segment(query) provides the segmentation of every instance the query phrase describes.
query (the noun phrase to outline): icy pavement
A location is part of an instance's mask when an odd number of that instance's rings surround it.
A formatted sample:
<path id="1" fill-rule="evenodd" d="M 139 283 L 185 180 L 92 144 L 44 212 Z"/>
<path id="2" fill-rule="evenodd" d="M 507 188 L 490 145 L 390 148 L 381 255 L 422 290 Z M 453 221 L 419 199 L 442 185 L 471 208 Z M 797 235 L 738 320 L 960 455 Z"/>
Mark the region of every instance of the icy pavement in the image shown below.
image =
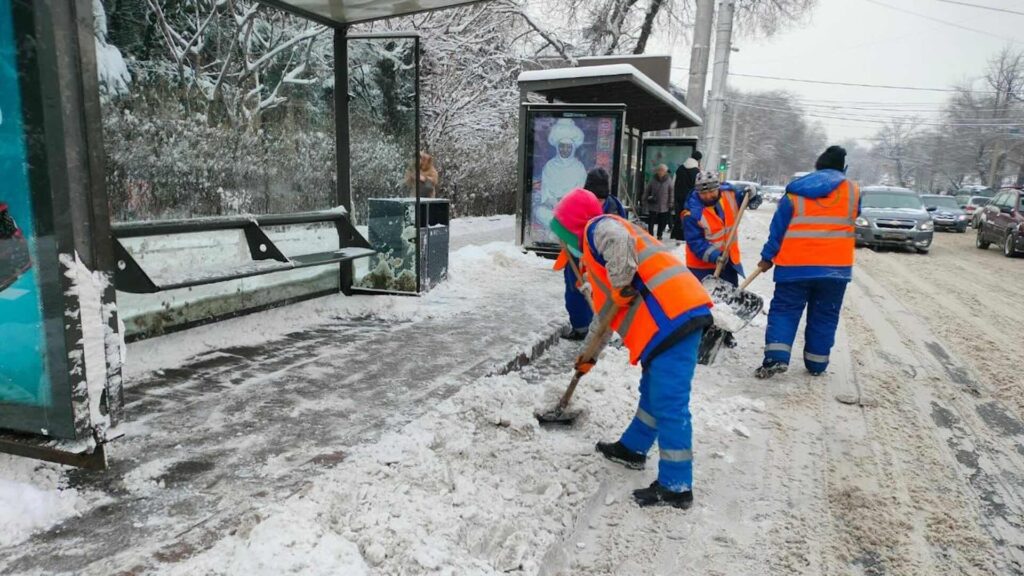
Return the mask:
<path id="1" fill-rule="evenodd" d="M 29 547 L 3 549 L 0 570 L 17 573 L 62 572 L 106 574 L 127 570 L 148 572 L 189 557 L 215 544 L 221 537 L 260 518 L 264 507 L 307 489 L 312 479 L 345 459 L 351 446 L 362 444 L 421 415 L 466 384 L 488 374 L 505 371 L 518 357 L 553 339 L 562 321 L 561 276 L 550 270 L 550 261 L 519 253 L 511 244 L 466 247 L 452 256 L 451 281 L 424 297 L 330 297 L 140 343 L 129 348 L 129 358 L 137 357 L 126 391 L 128 422 L 125 437 L 113 444 L 111 469 L 102 473 L 68 471 L 69 485 L 80 493 L 107 495 L 113 502 L 92 508 L 33 538 Z M 182 361 L 182 349 L 195 354 Z M 140 365 L 153 371 L 139 375 Z"/>
<path id="2" fill-rule="evenodd" d="M 156 415 L 136 421 L 113 455 L 118 469 L 103 476 L 80 473 L 42 482 L 42 488 L 70 483 L 87 510 L 17 547 L 1 548 L 0 573 L 310 574 L 763 575 L 1022 575 L 1024 438 L 1018 407 L 1020 382 L 952 336 L 944 318 L 928 313 L 930 299 L 969 292 L 973 281 L 929 278 L 927 256 L 860 252 L 828 374 L 812 378 L 798 365 L 769 381 L 754 380 L 766 323 L 763 315 L 737 335 L 739 348 L 722 351 L 714 366 L 698 368 L 693 389 L 696 504 L 689 511 L 639 509 L 630 499 L 630 491 L 655 477 L 656 450 L 644 472 L 628 471 L 596 456 L 594 441 L 616 438 L 634 413 L 640 369 L 628 366 L 625 351 L 611 347 L 581 383 L 571 406 L 584 412 L 572 429 L 540 429 L 532 413 L 553 406 L 569 379 L 578 344 L 559 342 L 519 372 L 496 374 L 503 361 L 544 338 L 545 332 L 522 325 L 553 327 L 561 318 L 561 276 L 506 244 L 459 250 L 450 284 L 421 299 L 341 299 L 290 308 L 295 323 L 320 327 L 296 333 L 283 309 L 243 320 L 224 336 L 219 325 L 177 334 L 173 354 L 153 340 L 134 346 L 135 411 Z M 748 214 L 742 233 L 745 265 L 754 266 L 771 214 L 763 209 Z M 942 249 L 957 238 L 939 235 L 930 265 L 939 272 L 964 255 Z M 424 366 L 450 371 L 428 383 L 415 381 Z M 772 280 L 762 276 L 751 288 L 770 300 Z M 997 298 L 1012 302 L 1012 289 L 988 284 Z M 108 497 L 113 504 L 88 507 L 94 497 Z M 380 357 L 364 342 L 392 351 Z M 158 376 L 150 370 L 181 365 Z"/>

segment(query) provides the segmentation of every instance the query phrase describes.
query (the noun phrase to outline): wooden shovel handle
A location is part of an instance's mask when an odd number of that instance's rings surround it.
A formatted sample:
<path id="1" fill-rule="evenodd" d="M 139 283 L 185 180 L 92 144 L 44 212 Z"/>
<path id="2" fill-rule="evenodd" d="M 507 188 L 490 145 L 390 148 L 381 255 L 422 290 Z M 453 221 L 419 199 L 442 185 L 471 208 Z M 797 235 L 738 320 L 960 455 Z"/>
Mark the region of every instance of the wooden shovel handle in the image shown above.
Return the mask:
<path id="1" fill-rule="evenodd" d="M 760 275 L 764 271 L 759 267 L 751 274 L 742 282 L 737 291 L 740 292 L 744 291 L 755 278 Z"/>
<path id="2" fill-rule="evenodd" d="M 714 275 L 716 278 L 719 277 L 724 269 L 725 264 L 730 258 L 729 254 L 738 232 L 740 223 L 752 195 L 752 190 L 744 194 L 744 198 L 738 212 L 732 229 L 727 239 L 723 252 L 724 258 L 718 262 Z"/>
<path id="3" fill-rule="evenodd" d="M 589 292 L 583 289 L 584 283 L 584 279 L 580 270 L 576 262 L 564 241 L 560 241 L 562 249 L 565 253 L 570 266 L 580 287 L 580 291 L 584 296 L 591 309 L 593 309 L 593 304 L 591 296 Z"/>
<path id="4" fill-rule="evenodd" d="M 619 311 L 619 307 L 613 307 L 607 313 L 602 316 L 590 343 L 580 356 L 586 360 L 593 360 L 595 356 L 599 353 L 604 343 L 604 338 L 608 331 L 613 320 Z M 575 374 L 557 406 L 556 411 L 560 412 L 565 409 L 568 405 L 580 379 L 585 374 L 577 369 Z M 639 297 L 639 295 L 633 297 Z"/>

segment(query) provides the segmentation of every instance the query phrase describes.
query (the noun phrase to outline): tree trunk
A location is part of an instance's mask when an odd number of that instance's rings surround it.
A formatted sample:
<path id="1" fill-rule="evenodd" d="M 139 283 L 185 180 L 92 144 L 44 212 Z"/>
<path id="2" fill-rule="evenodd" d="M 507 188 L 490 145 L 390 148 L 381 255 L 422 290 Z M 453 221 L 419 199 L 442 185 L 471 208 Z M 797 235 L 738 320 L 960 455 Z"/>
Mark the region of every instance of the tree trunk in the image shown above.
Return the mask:
<path id="1" fill-rule="evenodd" d="M 634 50 L 633 54 L 643 54 L 645 50 L 647 42 L 652 32 L 653 26 L 659 11 L 664 4 L 664 0 L 652 0 L 644 19 L 637 45 Z"/>

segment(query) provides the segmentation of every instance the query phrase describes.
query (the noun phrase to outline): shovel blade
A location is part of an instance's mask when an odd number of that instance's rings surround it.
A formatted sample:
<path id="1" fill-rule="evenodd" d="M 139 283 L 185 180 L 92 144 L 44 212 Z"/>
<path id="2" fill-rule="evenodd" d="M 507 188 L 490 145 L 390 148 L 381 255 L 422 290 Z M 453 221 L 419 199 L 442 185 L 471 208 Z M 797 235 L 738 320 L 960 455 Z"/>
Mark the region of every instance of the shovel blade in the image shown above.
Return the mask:
<path id="1" fill-rule="evenodd" d="M 704 330 L 698 351 L 698 364 L 705 365 L 709 365 L 713 363 L 717 356 L 726 336 L 729 332 L 713 325 Z"/>
<path id="2" fill-rule="evenodd" d="M 701 283 L 708 292 L 715 304 L 720 307 L 719 317 L 729 317 L 726 327 L 731 333 L 743 328 L 760 313 L 764 306 L 764 302 L 762 297 L 752 292 L 738 290 L 737 287 L 726 281 L 713 276 L 706 276 Z M 728 306 L 728 313 L 723 309 Z"/>
<path id="3" fill-rule="evenodd" d="M 538 412 L 534 414 L 541 426 L 569 426 L 573 425 L 580 414 L 581 413 L 577 411 L 561 410 L 556 408 L 545 412 Z"/>

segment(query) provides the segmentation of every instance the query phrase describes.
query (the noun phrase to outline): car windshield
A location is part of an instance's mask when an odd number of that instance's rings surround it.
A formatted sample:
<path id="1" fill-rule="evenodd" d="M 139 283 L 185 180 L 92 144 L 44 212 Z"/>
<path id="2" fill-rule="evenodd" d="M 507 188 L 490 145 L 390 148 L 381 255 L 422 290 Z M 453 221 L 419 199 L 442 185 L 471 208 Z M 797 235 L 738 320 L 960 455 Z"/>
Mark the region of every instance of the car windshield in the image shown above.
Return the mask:
<path id="1" fill-rule="evenodd" d="M 913 194 L 893 192 L 865 192 L 862 199 L 862 208 L 913 208 L 918 209 L 922 208 L 922 203 L 918 196 Z"/>
<path id="2" fill-rule="evenodd" d="M 971 200 L 971 204 L 978 206 L 983 206 L 987 205 L 990 201 L 990 199 L 985 197 L 972 197 Z"/>
<path id="3" fill-rule="evenodd" d="M 955 209 L 959 208 L 955 198 L 948 196 L 926 196 L 922 198 L 925 205 L 929 207 L 935 207 Z"/>

